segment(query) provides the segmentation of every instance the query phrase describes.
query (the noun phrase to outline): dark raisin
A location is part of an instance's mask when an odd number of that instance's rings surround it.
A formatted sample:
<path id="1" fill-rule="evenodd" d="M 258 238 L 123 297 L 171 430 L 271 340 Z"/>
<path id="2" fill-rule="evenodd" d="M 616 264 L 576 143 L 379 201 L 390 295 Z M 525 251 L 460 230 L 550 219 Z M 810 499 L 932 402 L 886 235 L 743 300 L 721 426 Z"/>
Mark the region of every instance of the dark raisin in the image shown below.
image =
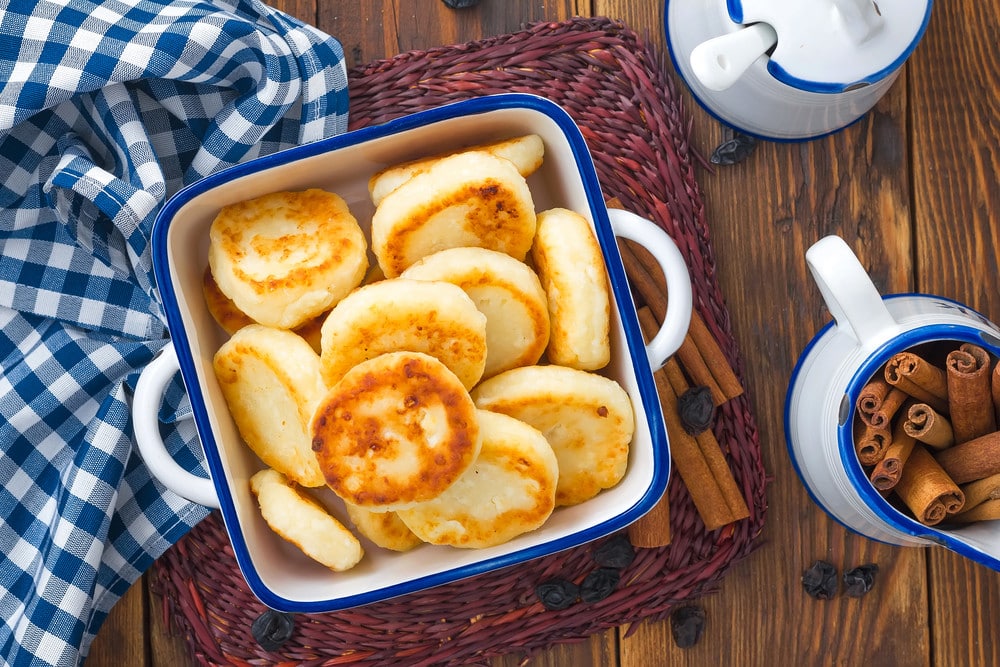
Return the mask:
<path id="1" fill-rule="evenodd" d="M 593 603 L 607 598 L 616 588 L 620 580 L 620 570 L 616 568 L 604 567 L 600 567 L 588 574 L 583 581 L 580 587 L 580 597 L 583 602 L 588 603 Z"/>
<path id="2" fill-rule="evenodd" d="M 861 597 L 870 591 L 873 586 L 875 577 L 879 569 L 877 565 L 872 563 L 859 566 L 845 572 L 843 576 L 844 588 L 845 594 L 851 597 Z"/>
<path id="3" fill-rule="evenodd" d="M 480 0 L 442 0 L 443 3 L 450 8 L 455 9 L 461 9 L 471 7 L 479 3 Z"/>
<path id="4" fill-rule="evenodd" d="M 687 605 L 675 609 L 670 616 L 671 633 L 675 643 L 680 648 L 688 648 L 697 644 L 703 634 L 705 623 L 705 610 L 699 606 Z"/>
<path id="5" fill-rule="evenodd" d="M 291 636 L 294 630 L 294 620 L 292 614 L 268 609 L 255 619 L 251 627 L 251 633 L 254 638 L 263 649 L 270 652 L 278 650 Z"/>
<path id="6" fill-rule="evenodd" d="M 573 582 L 560 578 L 554 578 L 536 586 L 536 594 L 546 609 L 557 611 L 565 609 L 575 603 L 579 596 L 579 587 Z"/>
<path id="7" fill-rule="evenodd" d="M 837 570 L 833 565 L 825 561 L 817 560 L 802 574 L 802 584 L 807 594 L 816 599 L 830 599 L 836 594 L 838 587 Z"/>
<path id="8" fill-rule="evenodd" d="M 621 569 L 628 567 L 635 558 L 635 549 L 624 532 L 613 536 L 594 549 L 592 553 L 593 560 L 600 566 Z"/>
<path id="9" fill-rule="evenodd" d="M 752 153 L 756 146 L 756 140 L 754 137 L 740 133 L 735 133 L 733 137 L 725 141 L 714 150 L 710 158 L 711 163 L 721 165 L 732 165 L 742 161 L 749 157 Z"/>
<path id="10" fill-rule="evenodd" d="M 686 389 L 678 398 L 678 412 L 682 426 L 689 435 L 697 435 L 708 429 L 712 424 L 715 413 L 715 406 L 709 387 L 699 385 Z"/>

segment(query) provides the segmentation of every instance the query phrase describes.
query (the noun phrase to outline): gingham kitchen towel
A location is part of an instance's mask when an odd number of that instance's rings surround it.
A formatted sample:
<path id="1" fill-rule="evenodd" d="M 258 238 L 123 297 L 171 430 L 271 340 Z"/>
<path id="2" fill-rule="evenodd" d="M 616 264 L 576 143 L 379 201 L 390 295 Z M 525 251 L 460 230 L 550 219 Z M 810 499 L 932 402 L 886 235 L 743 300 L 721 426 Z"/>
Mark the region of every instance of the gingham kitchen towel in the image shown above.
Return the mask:
<path id="1" fill-rule="evenodd" d="M 133 447 L 129 405 L 137 374 L 169 338 L 153 281 L 148 244 L 151 225 L 164 200 L 182 186 L 229 165 L 347 129 L 347 79 L 341 46 L 333 38 L 255 0 L 0 0 L 0 447 L 0 656 L 7 665 L 79 665 L 110 608 L 152 562 L 208 512 L 154 483 Z M 202 457 L 183 389 L 176 378 L 161 408 L 162 432 L 181 464 L 199 471 Z"/>

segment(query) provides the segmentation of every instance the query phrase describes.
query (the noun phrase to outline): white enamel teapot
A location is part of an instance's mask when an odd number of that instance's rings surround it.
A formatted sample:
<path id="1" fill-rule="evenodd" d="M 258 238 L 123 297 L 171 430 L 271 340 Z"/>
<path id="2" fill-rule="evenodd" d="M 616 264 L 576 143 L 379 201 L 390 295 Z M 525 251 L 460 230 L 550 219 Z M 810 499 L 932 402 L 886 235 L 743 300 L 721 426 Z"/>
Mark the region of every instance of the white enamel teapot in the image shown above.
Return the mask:
<path id="1" fill-rule="evenodd" d="M 846 127 L 870 110 L 896 79 L 901 67 L 923 35 L 930 17 L 932 0 L 666 0 L 664 16 L 667 41 L 675 67 L 699 103 L 722 122 L 743 133 L 771 140 L 803 140 L 819 137 Z"/>

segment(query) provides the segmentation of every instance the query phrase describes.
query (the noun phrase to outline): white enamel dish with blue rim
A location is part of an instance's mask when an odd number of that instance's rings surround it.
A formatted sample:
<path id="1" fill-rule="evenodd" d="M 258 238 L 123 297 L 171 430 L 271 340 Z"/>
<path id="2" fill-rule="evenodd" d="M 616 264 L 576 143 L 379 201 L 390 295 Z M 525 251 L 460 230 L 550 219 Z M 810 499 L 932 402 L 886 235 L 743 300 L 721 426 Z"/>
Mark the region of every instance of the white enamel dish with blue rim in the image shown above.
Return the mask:
<path id="1" fill-rule="evenodd" d="M 458 102 L 278 153 L 220 172 L 182 190 L 168 201 L 152 229 L 152 244 L 155 275 L 171 333 L 172 344 L 156 362 L 158 379 L 149 379 L 136 413 L 137 429 L 149 434 L 149 410 L 155 413 L 156 391 L 180 369 L 213 482 L 176 481 L 167 470 L 172 464 L 147 445 L 140 446 L 152 469 L 168 487 L 190 498 L 220 508 L 239 566 L 253 593 L 272 609 L 300 612 L 321 612 L 361 605 L 450 582 L 575 547 L 618 531 L 645 514 L 664 492 L 670 472 L 670 453 L 650 366 L 661 365 L 672 350 L 655 352 L 644 344 L 616 244 L 616 231 L 622 235 L 621 222 L 606 209 L 591 157 L 578 127 L 563 109 L 541 97 L 511 93 Z M 367 555 L 353 570 L 337 574 L 313 562 L 268 529 L 249 490 L 248 479 L 264 466 L 240 440 L 214 377 L 211 358 L 226 337 L 208 313 L 202 295 L 202 278 L 207 262 L 208 229 L 220 207 L 274 191 L 322 187 L 341 194 L 365 229 L 373 211 L 367 188 L 369 176 L 388 165 L 465 146 L 530 133 L 540 134 L 545 145 L 545 163 L 528 181 L 538 211 L 561 205 L 590 218 L 604 253 L 612 295 L 612 363 L 600 372 L 618 381 L 632 398 L 637 431 L 631 444 L 627 474 L 618 485 L 579 505 L 557 509 L 543 527 L 492 549 L 470 550 L 424 545 L 404 554 L 385 551 L 361 539 Z M 340 511 L 331 492 L 328 505 Z"/>

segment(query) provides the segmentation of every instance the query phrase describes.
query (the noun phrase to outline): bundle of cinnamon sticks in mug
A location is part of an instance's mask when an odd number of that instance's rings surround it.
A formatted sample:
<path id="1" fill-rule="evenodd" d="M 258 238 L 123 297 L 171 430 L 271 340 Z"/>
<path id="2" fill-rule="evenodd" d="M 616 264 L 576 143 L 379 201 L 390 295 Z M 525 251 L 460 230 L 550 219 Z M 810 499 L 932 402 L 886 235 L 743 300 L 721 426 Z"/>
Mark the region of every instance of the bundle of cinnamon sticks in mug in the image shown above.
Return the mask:
<path id="1" fill-rule="evenodd" d="M 984 348 L 972 342 L 956 342 L 937 354 L 943 361 L 932 363 L 929 347 L 895 353 L 862 390 L 855 405 L 854 442 L 859 461 L 868 473 L 873 486 L 888 498 L 897 498 L 923 525 L 960 524 L 1000 518 L 1000 366 Z"/>

